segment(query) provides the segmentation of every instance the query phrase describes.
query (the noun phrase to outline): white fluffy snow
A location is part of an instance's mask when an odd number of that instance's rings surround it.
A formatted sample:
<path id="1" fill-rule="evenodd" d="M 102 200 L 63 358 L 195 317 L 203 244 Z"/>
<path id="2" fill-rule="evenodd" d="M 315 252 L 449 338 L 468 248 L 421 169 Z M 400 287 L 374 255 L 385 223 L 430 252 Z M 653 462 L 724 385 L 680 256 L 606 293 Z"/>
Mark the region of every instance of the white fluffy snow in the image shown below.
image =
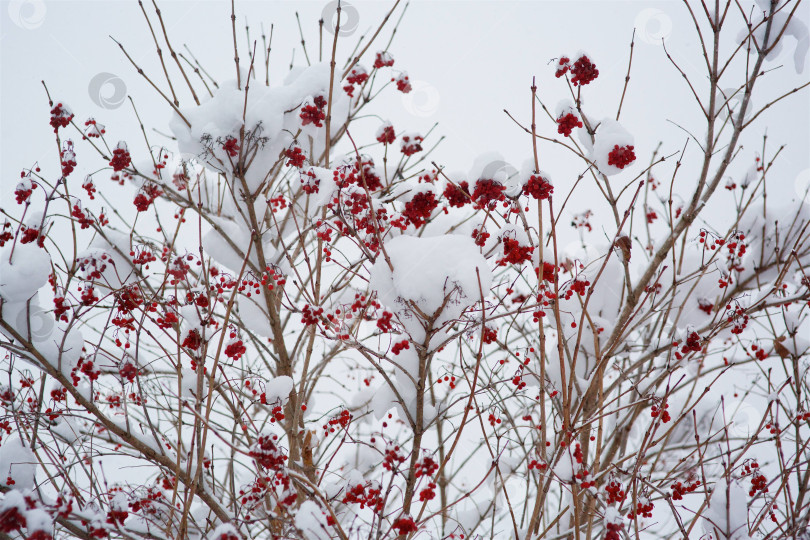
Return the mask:
<path id="1" fill-rule="evenodd" d="M 328 525 L 324 513 L 314 501 L 309 500 L 302 503 L 295 516 L 295 525 L 304 533 L 304 537 L 308 540 L 327 540 L 332 537 L 330 533 L 331 529 Z"/>
<path id="2" fill-rule="evenodd" d="M 435 317 L 435 327 L 460 316 L 463 310 L 481 299 L 481 290 L 486 295 L 490 287 L 492 275 L 487 262 L 471 238 L 457 235 L 445 235 L 427 238 L 400 236 L 385 242 L 385 249 L 395 270 L 391 271 L 383 256 L 379 257 L 371 270 L 370 288 L 376 291 L 382 303 L 395 310 L 401 319 L 413 319 L 416 315 L 415 307 L 428 317 Z M 422 325 L 405 323 L 409 330 L 417 330 Z"/>
<path id="3" fill-rule="evenodd" d="M 765 44 L 765 37 L 767 26 L 764 22 L 764 16 L 760 15 L 758 19 L 752 21 L 755 28 L 752 34 L 759 47 L 764 47 L 768 45 L 773 45 L 774 39 L 781 34 L 784 34 L 766 57 L 766 60 L 775 60 L 781 52 L 785 41 L 784 36 L 789 36 L 796 41 L 793 54 L 794 66 L 797 73 L 803 73 L 810 44 L 810 32 L 807 25 L 796 16 L 791 17 L 788 22 L 790 11 L 789 7 L 774 14 L 769 35 L 769 42 Z M 750 31 L 746 28 L 742 28 L 737 35 L 737 43 L 743 43 L 747 38 Z M 764 12 L 770 12 L 770 2 L 763 0 L 756 0 Z"/>
<path id="4" fill-rule="evenodd" d="M 282 86 L 268 88 L 260 85 L 251 85 L 245 102 L 245 89 L 238 89 L 233 81 L 222 84 L 213 97 L 196 107 L 180 110 L 192 127 L 187 126 L 179 116 L 175 115 L 170 125 L 182 153 L 198 156 L 209 168 L 231 174 L 230 162 L 237 158 L 228 156 L 222 145 L 228 137 L 240 138 L 240 130 L 242 126 L 254 136 L 263 138 L 263 142 L 245 176 L 249 189 L 254 190 L 262 183 L 267 172 L 278 159 L 281 152 L 292 143 L 292 134 L 302 127 L 299 106 L 312 96 L 328 94 L 330 70 L 327 62 L 292 70 Z M 350 105 L 348 96 L 339 91 L 333 93 L 331 134 L 336 134 L 345 121 Z M 318 128 L 308 123 L 303 132 L 313 134 L 313 155 L 321 154 L 325 143 L 324 127 Z"/>
<path id="5" fill-rule="evenodd" d="M 626 169 L 627 165 L 624 169 L 608 164 L 610 151 L 611 152 L 617 144 L 620 147 L 634 145 L 634 138 L 620 123 L 608 118 L 604 118 L 596 131 L 591 159 L 597 166 L 600 172 L 608 176 L 616 175 Z"/>
<path id="6" fill-rule="evenodd" d="M 7 244 L 0 253 L 0 297 L 9 302 L 20 302 L 30 299 L 41 287 L 46 284 L 51 271 L 51 262 L 49 254 L 34 243 L 22 244 L 17 242 L 12 255 L 11 250 L 11 245 Z"/>
<path id="7" fill-rule="evenodd" d="M 37 464 L 37 460 L 30 448 L 24 445 L 19 436 L 14 435 L 3 441 L 0 451 L 0 485 L 12 485 L 18 489 L 25 490 L 33 488 L 35 471 Z M 13 484 L 8 484 L 8 479 L 13 480 Z"/>
<path id="8" fill-rule="evenodd" d="M 747 517 L 748 513 L 747 494 L 744 487 L 735 481 L 720 479 L 716 484 L 709 503 L 709 507 L 703 518 L 703 527 L 706 534 L 713 534 L 712 538 L 719 540 L 743 540 L 749 538 Z"/>

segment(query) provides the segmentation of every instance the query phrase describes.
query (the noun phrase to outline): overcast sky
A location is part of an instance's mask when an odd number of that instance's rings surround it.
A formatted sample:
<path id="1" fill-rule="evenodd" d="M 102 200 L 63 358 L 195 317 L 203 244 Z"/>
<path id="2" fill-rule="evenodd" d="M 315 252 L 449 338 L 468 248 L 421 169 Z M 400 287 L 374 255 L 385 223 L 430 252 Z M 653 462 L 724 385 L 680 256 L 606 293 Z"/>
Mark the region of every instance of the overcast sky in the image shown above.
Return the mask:
<path id="1" fill-rule="evenodd" d="M 635 137 L 639 163 L 648 162 L 652 150 L 662 140 L 664 154 L 680 150 L 688 136 L 673 121 L 703 140 L 704 130 L 698 109 L 680 75 L 667 60 L 660 39 L 700 91 L 706 84 L 699 43 L 688 13 L 680 1 L 523 1 L 412 1 L 391 46 L 397 68 L 407 70 L 416 90 L 406 97 L 395 91 L 385 93 L 376 112 L 392 120 L 398 130 L 427 130 L 438 120 L 437 134 L 447 136 L 434 157 L 449 169 L 468 170 L 476 154 L 496 150 L 518 166 L 531 155 L 531 141 L 502 111 L 508 108 L 522 123 L 529 124 L 530 83 L 536 75 L 541 98 L 552 110 L 568 91 L 561 79 L 555 79 L 550 62 L 563 54 L 586 50 L 600 69 L 599 79 L 584 89 L 586 111 L 596 119 L 615 115 L 627 67 L 630 37 L 635 26 L 637 34 L 630 85 L 622 114 L 622 122 Z M 171 113 L 166 105 L 128 63 L 109 35 L 114 36 L 165 91 L 166 86 L 148 29 L 136 1 L 2 0 L 2 58 L 0 168 L 3 200 L 7 202 L 22 169 L 37 161 L 58 167 L 45 93 L 39 80 L 45 79 L 53 97 L 67 102 L 81 122 L 91 116 L 106 125 L 111 144 L 126 138 L 137 150 L 142 141 L 126 94 L 133 96 L 146 126 L 165 131 Z M 298 10 L 312 61 L 318 56 L 317 23 L 327 2 L 308 1 L 237 1 L 239 55 L 246 59 L 245 16 L 250 22 L 251 39 L 260 38 L 260 25 L 274 26 L 270 82 L 278 85 L 287 71 L 294 51 L 296 64 L 306 64 L 294 15 Z M 229 1 L 165 0 L 160 3 L 172 43 L 179 51 L 185 43 L 219 82 L 234 77 Z M 787 144 L 771 183 L 792 196 L 803 179 L 810 179 L 810 110 L 807 90 L 798 99 L 782 102 L 758 119 L 743 142 L 747 146 L 731 172 L 745 171 L 762 144 L 761 136 L 768 130 L 770 147 Z M 374 29 L 392 3 L 353 1 L 344 13 L 345 22 L 357 25 L 340 38 L 339 60 L 346 59 L 362 34 Z M 769 74 L 753 104 L 761 107 L 781 89 L 797 86 L 810 77 L 808 66 L 798 75 L 793 66 L 793 40 L 767 68 L 785 65 Z M 541 168 L 550 173 L 560 189 L 572 183 L 583 167 L 555 148 L 541 145 Z M 80 151 L 78 172 L 83 176 L 102 164 L 98 158 Z M 730 52 L 741 18 L 732 12 L 726 50 Z M 391 20 L 371 50 L 383 47 L 395 22 Z M 541 117 L 538 129 L 550 136 L 557 134 L 554 125 Z M 189 93 L 182 87 L 177 90 L 182 106 L 192 105 Z M 373 133 L 380 119 L 370 117 L 359 124 Z M 587 207 L 588 189 L 580 191 L 582 208 Z M 807 1 L 799 12 L 803 20 L 809 21 Z M 153 145 L 169 142 L 150 132 Z M 144 2 L 153 24 L 157 24 L 151 4 Z M 741 69 L 729 71 L 740 82 Z M 694 159 L 683 171 L 693 172 Z"/>

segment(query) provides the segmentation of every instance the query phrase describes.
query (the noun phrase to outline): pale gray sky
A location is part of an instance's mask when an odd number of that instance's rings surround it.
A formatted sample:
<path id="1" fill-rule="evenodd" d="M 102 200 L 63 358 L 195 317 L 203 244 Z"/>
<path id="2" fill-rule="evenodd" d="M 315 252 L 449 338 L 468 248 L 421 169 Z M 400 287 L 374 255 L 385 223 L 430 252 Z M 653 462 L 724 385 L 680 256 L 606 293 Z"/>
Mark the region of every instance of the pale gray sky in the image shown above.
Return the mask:
<path id="1" fill-rule="evenodd" d="M 704 133 L 699 111 L 681 77 L 667 60 L 659 38 L 700 89 L 706 86 L 699 43 L 685 7 L 680 1 L 503 1 L 412 1 L 391 48 L 398 68 L 407 70 L 416 90 L 406 97 L 394 90 L 383 95 L 376 111 L 393 121 L 397 130 L 425 130 L 439 120 L 437 133 L 447 136 L 434 158 L 450 169 L 468 170 L 476 154 L 496 150 L 517 166 L 531 155 L 530 139 L 505 116 L 504 107 L 528 125 L 531 77 L 536 75 L 541 97 L 552 111 L 568 91 L 561 79 L 555 79 L 549 61 L 561 55 L 587 50 L 600 70 L 600 77 L 584 90 L 586 110 L 596 120 L 615 114 L 625 76 L 631 33 L 638 27 L 632 74 L 621 121 L 635 137 L 639 163 L 645 163 L 660 140 L 665 154 L 681 149 L 687 135 L 666 120 L 671 118 L 702 140 Z M 101 106 L 90 97 L 93 78 L 106 72 L 111 82 L 101 88 L 102 96 L 115 101 L 117 87 L 133 95 L 145 124 L 166 131 L 170 110 L 128 63 L 109 35 L 122 42 L 135 60 L 166 89 L 149 32 L 136 1 L 2 0 L 2 74 L 0 120 L 0 167 L 3 201 L 8 201 L 21 169 L 39 161 L 45 171 L 58 166 L 46 99 L 40 80 L 45 79 L 54 98 L 66 101 L 82 123 L 91 115 L 106 126 L 111 144 L 125 138 L 137 152 L 143 144 L 129 102 Z M 174 46 L 179 50 L 185 42 L 213 76 L 220 81 L 234 77 L 229 1 L 165 0 L 159 3 Z M 240 55 L 246 59 L 245 16 L 251 21 L 251 39 L 260 37 L 260 24 L 275 23 L 271 61 L 271 83 L 280 81 L 288 69 L 294 47 L 296 64 L 305 64 L 294 14 L 299 11 L 311 59 L 318 55 L 317 23 L 326 1 L 237 1 L 237 26 Z M 767 129 L 771 147 L 788 144 L 771 181 L 776 188 L 795 193 L 797 178 L 810 177 L 810 109 L 807 91 L 800 98 L 780 103 L 758 119 L 744 141 L 746 146 L 732 172 L 745 171 L 761 145 L 761 136 Z M 780 89 L 796 87 L 810 77 L 810 65 L 798 76 L 793 68 L 793 41 L 789 41 L 777 59 L 765 67 L 785 66 L 767 76 L 753 105 L 762 105 Z M 567 188 L 583 167 L 557 148 L 541 144 L 541 168 L 549 172 L 560 190 Z M 361 34 L 375 27 L 392 3 L 353 1 L 357 15 L 357 31 L 341 40 L 339 59 L 345 59 Z M 103 163 L 79 145 L 76 181 Z M 552 137 L 557 130 L 547 119 L 539 118 L 539 130 Z M 384 47 L 393 25 L 389 22 L 372 50 Z M 585 209 L 591 189 L 579 190 L 578 210 Z M 177 90 L 183 106 L 193 103 L 183 87 Z M 359 123 L 373 133 L 379 121 L 372 118 Z M 740 82 L 741 62 L 725 88 Z M 741 26 L 739 13 L 731 13 L 729 25 Z M 152 144 L 167 142 L 157 134 L 149 134 Z M 696 161 L 687 159 L 684 182 Z M 810 3 L 799 10 L 806 22 Z M 149 15 L 157 24 L 149 2 L 145 2 Z M 724 49 L 732 50 L 734 31 Z"/>

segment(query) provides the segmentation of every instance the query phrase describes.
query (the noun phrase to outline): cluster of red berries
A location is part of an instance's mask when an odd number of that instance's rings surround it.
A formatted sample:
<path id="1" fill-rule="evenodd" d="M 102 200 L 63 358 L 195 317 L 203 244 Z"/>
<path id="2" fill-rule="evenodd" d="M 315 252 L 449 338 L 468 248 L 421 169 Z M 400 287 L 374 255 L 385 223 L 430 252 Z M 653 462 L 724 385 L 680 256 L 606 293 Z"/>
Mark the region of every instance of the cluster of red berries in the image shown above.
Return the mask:
<path id="1" fill-rule="evenodd" d="M 100 280 L 103 272 L 107 269 L 107 264 L 110 260 L 108 255 L 105 253 L 99 257 L 91 256 L 80 258 L 78 262 L 80 270 L 85 274 L 84 279 L 89 281 L 94 280 Z"/>
<path id="2" fill-rule="evenodd" d="M 163 194 L 158 185 L 150 182 L 144 184 L 140 189 L 134 198 L 133 203 L 138 211 L 139 212 L 145 212 L 154 201 Z"/>
<path id="3" fill-rule="evenodd" d="M 385 123 L 378 131 L 376 137 L 377 141 L 383 144 L 391 144 L 395 141 L 396 137 L 394 127 L 389 123 Z"/>
<path id="4" fill-rule="evenodd" d="M 438 206 L 438 201 L 433 191 L 423 191 L 415 194 L 409 201 L 405 203 L 405 207 L 401 214 L 415 227 L 421 227 L 430 217 L 432 213 Z"/>
<path id="5" fill-rule="evenodd" d="M 671 416 L 667 410 L 669 405 L 665 402 L 661 408 L 658 404 L 654 404 L 651 408 L 651 417 L 656 418 L 660 416 L 662 422 L 665 423 L 669 422 L 671 420 Z"/>
<path id="6" fill-rule="evenodd" d="M 321 95 L 317 95 L 309 102 L 302 106 L 300 116 L 303 126 L 313 123 L 317 127 L 322 127 L 322 122 L 326 117 L 325 111 L 326 103 L 325 97 Z"/>
<path id="7" fill-rule="evenodd" d="M 759 492 L 764 493 L 768 492 L 767 480 L 765 476 L 758 472 L 752 476 L 751 481 L 752 483 L 751 488 L 749 491 L 749 496 L 755 496 Z"/>
<path id="8" fill-rule="evenodd" d="M 91 382 L 97 380 L 100 375 L 100 371 L 95 369 L 94 363 L 83 356 L 79 358 L 79 359 L 75 367 L 71 371 L 71 378 L 74 386 L 78 385 L 81 380 L 79 374 L 85 375 Z"/>
<path id="9" fill-rule="evenodd" d="M 263 435 L 259 436 L 249 454 L 259 465 L 265 469 L 273 471 L 279 471 L 284 469 L 287 458 L 283 451 L 277 444 L 278 436 L 274 434 L 272 435 Z"/>
<path id="10" fill-rule="evenodd" d="M 407 72 L 401 72 L 397 77 L 390 79 L 396 83 L 397 90 L 403 93 L 408 93 L 412 91 L 412 86 L 410 83 L 409 78 Z"/>
<path id="11" fill-rule="evenodd" d="M 735 270 L 741 273 L 744 269 L 742 265 L 741 266 L 742 258 L 748 249 L 744 241 L 745 237 L 744 233 L 737 231 L 729 238 L 730 241 L 725 244 L 728 251 L 727 256 L 727 265 L 730 271 Z"/>
<path id="12" fill-rule="evenodd" d="M 348 489 L 342 500 L 342 504 L 351 504 L 349 503 L 359 504 L 361 509 L 367 507 L 378 513 L 384 509 L 384 503 L 381 494 L 381 487 L 375 483 L 367 482 L 364 484 L 357 484 L 353 487 Z"/>
<path id="13" fill-rule="evenodd" d="M 534 246 L 522 246 L 516 239 L 508 238 L 503 238 L 503 258 L 499 259 L 496 264 L 502 266 L 509 264 L 519 265 L 520 264 L 531 261 L 531 256 L 534 250 Z"/>
<path id="14" fill-rule="evenodd" d="M 608 522 L 606 525 L 606 529 L 605 540 L 621 540 L 621 533 L 624 529 L 624 523 L 618 523 Z"/>
<path id="15" fill-rule="evenodd" d="M 347 84 L 342 87 L 349 97 L 353 97 L 356 85 L 358 87 L 365 83 L 368 78 L 368 74 L 364 66 L 357 64 L 350 72 L 346 79 Z"/>
<path id="16" fill-rule="evenodd" d="M 537 459 L 532 459 L 529 461 L 528 468 L 530 470 L 535 469 L 539 471 L 545 470 L 547 468 L 547 464 Z"/>
<path id="17" fill-rule="evenodd" d="M 286 158 L 288 159 L 287 166 L 293 166 L 297 168 L 301 168 L 306 160 L 306 156 L 304 153 L 302 148 L 296 144 L 289 148 L 285 149 L 284 153 Z"/>
<path id="18" fill-rule="evenodd" d="M 434 499 L 435 495 L 436 484 L 433 482 L 429 482 L 428 485 L 419 492 L 419 500 L 422 502 Z"/>
<path id="19" fill-rule="evenodd" d="M 558 62 L 555 77 L 561 77 L 570 71 L 572 77 L 571 81 L 574 86 L 580 86 L 588 84 L 597 78 L 600 73 L 596 67 L 586 55 L 581 55 L 572 65 L 570 58 L 565 56 L 561 57 Z"/>
<path id="20" fill-rule="evenodd" d="M 626 498 L 626 494 L 621 483 L 614 479 L 611 479 L 604 487 L 606 495 L 606 504 L 618 503 L 621 504 Z"/>
<path id="21" fill-rule="evenodd" d="M 20 512 L 20 510 L 17 505 L 9 505 L 0 515 L 0 532 L 9 533 L 25 528 L 27 524 L 27 520 L 24 514 Z M 9 475 L 10 485 L 15 483 Z"/>
<path id="22" fill-rule="evenodd" d="M 390 67 L 394 65 L 394 59 L 392 55 L 387 51 L 378 51 L 376 54 L 375 61 L 373 67 L 379 69 L 385 67 Z"/>
<path id="23" fill-rule="evenodd" d="M 188 330 L 188 332 L 182 343 L 182 347 L 187 348 L 191 350 L 198 350 L 202 346 L 203 340 L 199 330 L 195 329 Z"/>
<path id="24" fill-rule="evenodd" d="M 231 530 L 226 530 L 212 540 L 242 540 L 236 533 Z"/>
<path id="25" fill-rule="evenodd" d="M 84 125 L 86 126 L 85 133 L 85 138 L 99 138 L 106 133 L 105 126 L 99 123 L 93 118 L 89 118 Z"/>
<path id="26" fill-rule="evenodd" d="M 536 173 L 531 175 L 528 181 L 523 187 L 523 194 L 530 196 L 537 200 L 544 200 L 549 198 L 553 192 L 553 186 L 549 180 L 539 174 Z"/>
<path id="27" fill-rule="evenodd" d="M 698 301 L 698 308 L 706 314 L 710 316 L 713 310 L 714 305 L 711 301 L 705 298 L 700 298 L 696 301 Z"/>
<path id="28" fill-rule="evenodd" d="M 277 399 L 276 405 L 272 406 L 270 413 L 270 422 L 272 423 L 283 420 L 285 418 L 285 414 L 283 412 L 283 407 Z M 267 399 L 266 392 L 261 392 L 259 400 L 261 404 L 267 405 Z"/>
<path id="29" fill-rule="evenodd" d="M 114 150 L 112 158 L 109 164 L 113 167 L 113 171 L 116 172 L 121 171 L 131 165 L 131 157 L 128 151 L 128 147 L 124 141 L 120 141 Z"/>
<path id="30" fill-rule="evenodd" d="M 240 148 L 238 144 L 238 141 L 235 137 L 229 136 L 225 140 L 225 141 L 222 145 L 222 149 L 231 157 L 236 157 L 239 153 Z"/>
<path id="31" fill-rule="evenodd" d="M 187 257 L 179 256 L 167 266 L 166 273 L 173 278 L 170 282 L 170 285 L 174 285 L 180 281 L 184 280 L 190 268 L 190 264 L 187 264 Z M 188 255 L 188 260 L 191 261 L 191 255 Z"/>
<path id="32" fill-rule="evenodd" d="M 77 164 L 72 140 L 66 140 L 63 145 L 63 148 L 60 153 L 62 173 L 62 176 L 66 178 L 68 176 L 72 173 Z"/>
<path id="33" fill-rule="evenodd" d="M 523 379 L 522 370 L 520 370 L 512 379 L 512 384 L 516 387 L 516 391 L 520 391 L 528 385 Z"/>
<path id="34" fill-rule="evenodd" d="M 28 203 L 34 189 L 36 189 L 37 184 L 33 183 L 30 179 L 23 177 L 24 179 L 17 185 L 14 193 L 17 204 Z"/>
<path id="35" fill-rule="evenodd" d="M 54 133 L 57 133 L 59 128 L 67 127 L 74 116 L 68 107 L 58 102 L 57 104 L 50 112 L 50 124 L 54 129 Z"/>
<path id="36" fill-rule="evenodd" d="M 394 471 L 398 470 L 400 464 L 405 461 L 406 457 L 403 455 L 399 446 L 389 442 L 384 453 L 382 467 L 389 471 Z"/>
<path id="37" fill-rule="evenodd" d="M 456 376 L 444 375 L 443 377 L 439 377 L 436 382 L 436 384 L 442 384 L 440 383 L 445 382 L 449 383 L 449 387 L 451 390 L 456 388 Z"/>
<path id="38" fill-rule="evenodd" d="M 680 350 L 675 352 L 676 359 L 680 360 L 685 356 L 692 352 L 697 353 L 701 352 L 702 348 L 703 339 L 696 331 L 690 331 L 687 335 L 687 337 L 683 346 L 681 346 Z M 673 343 L 673 347 L 677 348 L 680 342 L 676 341 Z"/>
<path id="39" fill-rule="evenodd" d="M 692 482 L 688 482 L 684 485 L 681 481 L 677 481 L 671 485 L 672 495 L 672 500 L 683 500 L 683 495 L 694 492 L 699 488 L 701 484 L 701 480 L 695 480 Z"/>
<path id="40" fill-rule="evenodd" d="M 571 66 L 570 65 L 570 58 L 566 57 L 567 56 L 562 56 L 558 61 L 556 65 L 555 77 L 559 78 L 566 74 L 569 70 Z"/>
<path id="41" fill-rule="evenodd" d="M 382 180 L 377 173 L 373 159 L 367 156 L 363 156 L 358 160 L 356 156 L 352 156 L 342 165 L 337 168 L 333 173 L 335 182 L 339 187 L 344 188 L 353 184 L 362 187 L 364 187 L 373 192 L 382 188 Z"/>
<path id="42" fill-rule="evenodd" d="M 393 522 L 392 527 L 393 529 L 397 530 L 399 535 L 403 536 L 416 531 L 418 529 L 412 517 L 406 515 L 398 518 Z"/>
<path id="43" fill-rule="evenodd" d="M 140 375 L 140 371 L 135 364 L 131 361 L 127 361 L 122 363 L 119 367 L 119 374 L 124 381 L 133 382 L 136 377 Z"/>
<path id="44" fill-rule="evenodd" d="M 504 199 L 505 186 L 493 179 L 482 179 L 477 180 L 474 190 L 471 197 L 481 208 L 489 206 L 491 204 Z"/>
<path id="45" fill-rule="evenodd" d="M 165 329 L 173 328 L 172 327 L 180 321 L 177 315 L 174 311 L 167 310 L 163 316 L 156 317 L 156 322 L 160 328 Z"/>
<path id="46" fill-rule="evenodd" d="M 489 326 L 483 326 L 482 335 L 482 339 L 485 344 L 489 344 L 493 343 L 497 341 L 497 329 Z"/>
<path id="47" fill-rule="evenodd" d="M 314 194 L 319 192 L 319 188 L 320 180 L 313 169 L 305 170 L 300 170 L 300 180 L 302 184 L 302 189 L 305 193 L 310 194 Z"/>
<path id="48" fill-rule="evenodd" d="M 406 339 L 398 342 L 393 345 L 391 351 L 394 355 L 398 355 L 402 351 L 410 348 L 409 341 Z"/>
<path id="49" fill-rule="evenodd" d="M 84 287 L 80 298 L 84 306 L 89 306 L 93 305 L 99 301 L 99 297 L 95 296 L 95 289 L 93 285 L 88 285 Z"/>
<path id="50" fill-rule="evenodd" d="M 563 113 L 556 119 L 558 133 L 563 135 L 569 138 L 574 128 L 583 128 L 583 124 L 578 116 L 571 112 Z"/>
<path id="51" fill-rule="evenodd" d="M 590 281 L 584 278 L 580 278 L 578 277 L 571 282 L 568 289 L 564 292 L 564 299 L 569 300 L 575 291 L 579 296 L 583 296 L 587 293 L 587 289 L 590 285 Z"/>
<path id="52" fill-rule="evenodd" d="M 306 325 L 317 325 L 324 311 L 322 307 L 314 307 L 306 304 L 302 310 L 302 318 L 301 322 Z"/>
<path id="53" fill-rule="evenodd" d="M 31 243 L 35 241 L 39 247 L 44 247 L 45 235 L 41 234 L 39 228 L 31 226 L 28 226 L 21 230 L 22 234 L 19 241 L 23 244 Z"/>
<path id="54" fill-rule="evenodd" d="M 425 452 L 422 459 L 415 464 L 414 469 L 415 477 L 418 478 L 425 476 L 430 477 L 438 470 L 439 464 L 434 460 L 432 454 Z"/>
<path id="55" fill-rule="evenodd" d="M 82 208 L 81 203 L 79 199 L 74 199 L 71 211 L 71 216 L 75 218 L 79 223 L 82 230 L 86 229 L 93 225 L 94 221 L 91 216 L 84 212 Z"/>
<path id="56" fill-rule="evenodd" d="M 13 235 L 11 231 L 12 226 L 10 222 L 5 221 L 2 228 L 0 234 L 0 247 L 3 247 L 5 244 L 13 239 Z"/>
<path id="57" fill-rule="evenodd" d="M 753 497 L 758 493 L 768 493 L 767 479 L 760 471 L 758 462 L 754 460 L 746 460 L 743 465 L 742 473 L 742 477 L 751 476 L 751 487 L 749 491 L 749 496 Z"/>
<path id="58" fill-rule="evenodd" d="M 571 80 L 574 86 L 579 86 L 588 84 L 597 78 L 600 72 L 587 56 L 583 55 L 579 58 L 578 58 L 570 69 L 571 74 L 573 76 Z"/>
<path id="59" fill-rule="evenodd" d="M 471 201 L 471 195 L 469 191 L 469 185 L 467 181 L 462 181 L 458 184 L 448 183 L 443 193 L 443 195 L 451 207 L 462 207 Z"/>
<path id="60" fill-rule="evenodd" d="M 473 230 L 471 235 L 474 240 L 475 244 L 482 247 L 486 244 L 487 239 L 491 236 L 490 233 L 486 232 L 484 229 L 483 223 L 480 228 L 476 228 Z"/>
<path id="61" fill-rule="evenodd" d="M 731 332 L 732 334 L 737 335 L 741 334 L 747 326 L 749 321 L 749 317 L 745 309 L 738 305 L 732 309 L 732 304 L 726 305 L 728 323 L 732 325 Z"/>
<path id="62" fill-rule="evenodd" d="M 542 279 L 547 282 L 556 282 L 558 273 L 556 267 L 553 263 L 549 262 L 543 262 Z M 540 269 L 536 267 L 535 270 L 535 274 L 539 276 L 540 274 Z"/>
<path id="63" fill-rule="evenodd" d="M 614 145 L 614 148 L 608 153 L 608 164 L 616 167 L 622 169 L 632 163 L 636 158 L 633 145 L 628 145 L 624 146 Z"/>
<path id="64" fill-rule="evenodd" d="M 642 495 L 638 497 L 636 506 L 635 510 L 630 512 L 627 517 L 632 520 L 639 516 L 647 518 L 651 518 L 654 507 L 654 503 L 645 495 Z"/>
<path id="65" fill-rule="evenodd" d="M 87 175 L 82 185 L 82 187 L 87 193 L 91 201 L 95 199 L 94 195 L 97 191 L 95 186 L 90 175 Z"/>
<path id="66" fill-rule="evenodd" d="M 411 156 L 414 154 L 423 150 L 421 143 L 423 142 L 423 137 L 418 134 L 403 134 L 401 137 L 401 152 L 406 156 Z"/>
<path id="67" fill-rule="evenodd" d="M 393 329 L 393 325 L 392 321 L 393 313 L 386 311 L 384 311 L 381 317 L 377 321 L 377 327 L 383 332 L 389 332 Z"/>
<path id="68" fill-rule="evenodd" d="M 333 433 L 340 428 L 346 428 L 350 423 L 352 419 L 351 413 L 346 409 L 342 409 L 339 413 L 330 418 L 327 423 L 322 426 L 326 433 Z"/>
<path id="69" fill-rule="evenodd" d="M 225 355 L 235 361 L 240 359 L 242 355 L 246 353 L 247 349 L 241 339 L 236 339 L 236 334 L 231 332 L 231 340 L 226 347 L 224 351 Z"/>
<path id="70" fill-rule="evenodd" d="M 288 507 L 294 504 L 297 498 L 297 494 L 291 486 L 291 481 L 289 475 L 284 471 L 280 471 L 271 476 L 265 477 L 258 477 L 256 481 L 239 491 L 241 498 L 240 500 L 243 507 L 247 507 L 248 512 L 255 510 L 264 505 L 268 491 L 275 485 L 280 493 L 275 494 L 279 506 L 284 507 Z M 245 514 L 245 520 L 250 520 L 250 514 Z"/>
<path id="71" fill-rule="evenodd" d="M 582 489 L 587 489 L 596 485 L 595 481 L 592 480 L 589 471 L 584 466 L 584 456 L 580 445 L 577 441 L 574 446 L 574 450 L 572 454 L 573 458 L 580 467 L 574 477 L 580 481 L 580 485 Z"/>

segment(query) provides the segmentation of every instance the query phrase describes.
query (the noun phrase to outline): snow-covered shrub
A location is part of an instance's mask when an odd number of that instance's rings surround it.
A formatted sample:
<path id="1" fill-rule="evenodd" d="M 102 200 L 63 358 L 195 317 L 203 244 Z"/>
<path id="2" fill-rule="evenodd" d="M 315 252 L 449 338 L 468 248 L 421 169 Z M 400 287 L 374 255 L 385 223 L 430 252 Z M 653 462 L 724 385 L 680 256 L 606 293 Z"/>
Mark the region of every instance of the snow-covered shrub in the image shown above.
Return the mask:
<path id="1" fill-rule="evenodd" d="M 236 49 L 236 77 L 219 84 L 189 61 L 163 65 L 174 84 L 165 99 L 172 145 L 154 146 L 147 131 L 124 133 L 103 117 L 81 123 L 66 103 L 55 99 L 30 117 L 52 126 L 58 152 L 50 163 L 25 166 L 9 200 L 0 234 L 0 344 L 4 351 L 0 395 L 0 533 L 22 538 L 188 538 L 218 540 L 249 538 L 703 538 L 722 539 L 802 537 L 810 525 L 810 338 L 810 206 L 799 197 L 765 195 L 767 179 L 779 174 L 779 152 L 765 146 L 757 156 L 739 142 L 761 112 L 794 93 L 791 87 L 754 110 L 751 98 L 786 36 L 796 40 L 795 68 L 803 68 L 808 35 L 791 2 L 760 2 L 752 12 L 728 1 L 717 13 L 688 1 L 703 51 L 689 61 L 706 62 L 706 81 L 685 80 L 682 92 L 695 92 L 705 123 L 683 127 L 706 136 L 649 151 L 633 137 L 634 123 L 621 115 L 626 88 L 595 88 L 616 65 L 585 52 L 553 58 L 540 79 L 568 94 L 551 115 L 536 84 L 527 89 L 533 112 L 512 118 L 526 134 L 525 163 L 515 167 L 493 153 L 470 163 L 446 163 L 431 155 L 438 137 L 383 120 L 391 111 L 376 109 L 375 96 L 414 90 L 392 44 L 400 5 L 344 59 L 337 52 L 342 8 L 335 10 L 330 40 L 322 40 L 321 62 L 293 67 L 284 80 L 270 80 L 260 51 Z M 555 144 L 571 152 L 579 167 L 560 179 L 544 153 Z M 595 110 L 584 104 L 597 91 L 621 95 L 619 111 Z M 740 30 L 736 49 L 720 38 Z M 739 88 L 734 108 L 724 88 Z"/>

